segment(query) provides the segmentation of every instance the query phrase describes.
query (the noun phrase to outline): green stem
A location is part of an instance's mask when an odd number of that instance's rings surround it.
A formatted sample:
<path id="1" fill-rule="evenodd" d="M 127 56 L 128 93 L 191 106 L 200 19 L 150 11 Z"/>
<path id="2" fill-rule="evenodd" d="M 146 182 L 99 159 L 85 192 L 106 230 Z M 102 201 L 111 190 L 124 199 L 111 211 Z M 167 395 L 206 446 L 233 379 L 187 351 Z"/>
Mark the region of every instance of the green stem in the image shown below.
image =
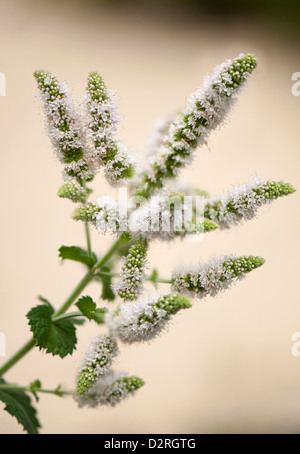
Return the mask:
<path id="1" fill-rule="evenodd" d="M 117 239 L 108 251 L 94 266 L 83 278 L 75 288 L 69 297 L 61 307 L 53 316 L 56 317 L 65 313 L 73 303 L 90 281 L 93 279 L 95 271 L 102 267 L 111 257 L 115 252 L 123 240 L 122 236 Z"/>
<path id="2" fill-rule="evenodd" d="M 94 265 L 93 270 L 94 271 L 95 271 L 103 266 L 112 256 L 116 251 L 122 242 L 124 242 L 124 238 L 122 234 L 113 244 L 106 254 Z"/>
<path id="3" fill-rule="evenodd" d="M 37 392 L 41 393 L 54 394 L 59 396 L 75 394 L 73 392 L 69 391 L 63 391 L 58 388 L 57 388 L 53 390 L 38 388 L 33 388 L 26 386 L 21 386 L 9 384 L 0 384 L 0 389 L 9 390 L 20 390 L 28 392 L 32 392 L 37 393 Z"/>
<path id="4" fill-rule="evenodd" d="M 152 279 L 147 279 L 150 281 L 155 283 L 159 283 L 172 284 L 173 282 L 172 280 L 160 278 L 158 278 L 154 280 Z"/>
<path id="5" fill-rule="evenodd" d="M 92 255 L 91 240 L 89 228 L 89 225 L 87 221 L 84 222 L 85 228 L 86 238 L 87 244 L 87 248 L 89 257 L 93 256 Z"/>
<path id="6" fill-rule="evenodd" d="M 89 270 L 75 288 L 68 298 L 53 316 L 54 319 L 60 316 L 65 313 L 81 293 L 88 284 L 90 283 L 94 276 L 95 271 L 102 267 L 111 257 L 115 253 L 119 246 L 124 240 L 124 239 L 121 235 L 113 244 L 106 254 L 97 262 L 91 270 Z M 10 358 L 0 369 L 0 377 L 6 372 L 14 365 L 24 356 L 36 345 L 36 341 L 34 339 L 30 339 L 27 343 Z"/>
<path id="7" fill-rule="evenodd" d="M 27 343 L 10 358 L 0 369 L 0 377 L 16 363 L 33 348 L 36 344 L 36 343 L 35 339 L 31 338 Z"/>
<path id="8" fill-rule="evenodd" d="M 79 311 L 74 311 L 76 312 L 71 312 L 57 316 L 53 316 L 52 319 L 53 322 L 56 322 L 60 320 L 72 318 L 77 317 L 84 317 L 84 315 Z"/>
<path id="9" fill-rule="evenodd" d="M 90 282 L 93 278 L 94 277 L 93 270 L 89 270 L 77 285 L 73 291 L 67 299 L 54 315 L 54 317 L 56 317 L 65 313 L 81 293 L 84 289 Z"/>
<path id="10" fill-rule="evenodd" d="M 92 255 L 91 240 L 89 228 L 89 225 L 87 221 L 84 222 L 85 227 L 85 231 L 87 244 L 87 248 L 89 257 L 93 256 Z M 89 191 L 85 180 L 81 180 L 80 183 L 82 187 L 88 191 Z M 87 202 L 89 195 L 89 193 L 88 193 L 85 199 L 85 203 Z"/>
<path id="11" fill-rule="evenodd" d="M 118 273 L 113 273 L 101 271 L 96 274 L 101 277 L 101 276 L 114 277 L 118 277 L 121 275 Z"/>

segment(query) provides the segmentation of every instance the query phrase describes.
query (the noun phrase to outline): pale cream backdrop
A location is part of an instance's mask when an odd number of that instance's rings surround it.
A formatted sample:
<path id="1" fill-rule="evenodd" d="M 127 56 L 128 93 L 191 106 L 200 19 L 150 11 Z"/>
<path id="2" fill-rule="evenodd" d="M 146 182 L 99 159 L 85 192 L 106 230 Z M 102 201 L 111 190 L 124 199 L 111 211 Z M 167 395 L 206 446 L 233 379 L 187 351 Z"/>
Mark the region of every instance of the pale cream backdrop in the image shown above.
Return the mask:
<path id="1" fill-rule="evenodd" d="M 299 137 L 300 99 L 291 95 L 291 74 L 300 70 L 298 43 L 274 32 L 263 23 L 258 26 L 250 21 L 238 20 L 228 23 L 213 18 L 190 21 L 170 14 L 141 14 L 121 6 L 96 8 L 94 3 L 60 2 L 0 1 L 0 69 L 7 77 L 7 96 L 0 98 L 1 152 L 1 250 L 0 259 L 1 281 L 0 330 L 7 336 L 7 355 L 14 353 L 31 335 L 24 315 L 37 301 L 36 296 L 41 293 L 58 307 L 85 272 L 77 263 L 60 264 L 57 252 L 60 245 L 84 245 L 84 226 L 71 220 L 72 203 L 58 198 L 56 192 L 61 182 L 60 170 L 46 137 L 40 103 L 35 99 L 36 84 L 32 74 L 36 68 L 47 68 L 69 83 L 77 97 L 81 97 L 89 70 L 96 70 L 102 74 L 110 88 L 116 89 L 123 118 L 120 136 L 140 157 L 155 120 L 182 106 L 186 96 L 197 88 L 205 74 L 226 58 L 250 51 L 258 56 L 259 66 L 225 125 L 210 138 L 208 146 L 198 151 L 192 166 L 181 173 L 184 180 L 214 193 L 246 181 L 255 175 L 290 182 L 299 188 Z M 143 378 L 148 383 L 135 396 L 114 409 L 78 409 L 73 399 L 41 394 L 37 409 L 43 426 L 41 433 L 133 433 L 300 432 L 300 358 L 291 355 L 292 334 L 300 330 L 299 277 L 299 191 L 261 211 L 257 219 L 230 231 L 207 234 L 203 242 L 187 244 L 176 241 L 169 244 L 152 243 L 150 253 L 150 262 L 167 277 L 175 264 L 205 261 L 211 256 L 227 253 L 263 255 L 267 260 L 266 264 L 218 298 L 195 302 L 193 307 L 175 318 L 169 331 L 149 345 L 122 346 L 117 366 Z M 39 377 L 44 387 L 53 388 L 59 383 L 65 388 L 73 389 L 82 354 L 89 344 L 89 339 L 101 330 L 88 322 L 78 333 L 78 347 L 74 355 L 64 360 L 34 350 L 6 374 L 6 379 L 24 385 Z M 0 412 L 0 433 L 21 433 L 22 429 L 8 414 Z M 93 233 L 93 247 L 99 253 L 103 252 L 113 239 Z M 96 195 L 115 194 L 99 174 L 94 184 Z M 95 283 L 89 291 L 97 300 L 101 290 Z"/>

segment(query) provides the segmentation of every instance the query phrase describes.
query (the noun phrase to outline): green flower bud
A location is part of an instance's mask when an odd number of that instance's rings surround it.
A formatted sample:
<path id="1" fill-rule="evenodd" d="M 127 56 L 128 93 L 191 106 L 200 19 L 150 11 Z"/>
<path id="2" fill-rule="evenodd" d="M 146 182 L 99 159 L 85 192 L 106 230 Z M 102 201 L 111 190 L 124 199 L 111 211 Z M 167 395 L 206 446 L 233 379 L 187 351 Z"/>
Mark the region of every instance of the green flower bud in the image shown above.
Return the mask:
<path id="1" fill-rule="evenodd" d="M 58 191 L 58 196 L 62 198 L 67 198 L 71 200 L 76 203 L 78 202 L 82 202 L 83 203 L 88 195 L 91 191 L 90 189 L 82 187 L 78 183 L 74 182 L 67 182 L 61 186 Z"/>

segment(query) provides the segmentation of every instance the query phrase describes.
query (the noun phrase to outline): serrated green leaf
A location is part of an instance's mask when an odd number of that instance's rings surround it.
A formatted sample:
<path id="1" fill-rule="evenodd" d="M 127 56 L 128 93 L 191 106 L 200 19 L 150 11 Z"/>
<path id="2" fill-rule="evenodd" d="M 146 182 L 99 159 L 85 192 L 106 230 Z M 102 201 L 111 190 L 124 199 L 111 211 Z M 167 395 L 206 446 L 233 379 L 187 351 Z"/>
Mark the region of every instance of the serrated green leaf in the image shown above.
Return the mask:
<path id="1" fill-rule="evenodd" d="M 38 295 L 38 299 L 43 303 L 47 305 L 54 310 L 53 306 L 52 305 L 49 301 L 50 300 L 48 300 L 41 295 Z"/>
<path id="2" fill-rule="evenodd" d="M 0 389 L 0 400 L 6 405 L 4 409 L 6 411 L 11 415 L 14 416 L 28 434 L 38 434 L 38 428 L 41 427 L 37 418 L 36 417 L 36 409 L 31 405 L 31 401 L 29 396 L 22 390 L 14 389 Z M 0 378 L 0 384 L 6 384 L 5 380 Z"/>
<path id="3" fill-rule="evenodd" d="M 104 323 L 104 316 L 107 311 L 105 308 L 98 308 L 97 309 L 96 304 L 90 296 L 83 296 L 77 301 L 76 305 L 81 312 L 85 316 L 90 320 L 93 320 L 100 324 Z"/>
<path id="4" fill-rule="evenodd" d="M 96 308 L 96 304 L 90 296 L 83 296 L 78 300 L 76 304 L 75 304 L 82 313 L 85 316 L 89 319 L 92 319 L 92 314 L 95 312 Z"/>
<path id="5" fill-rule="evenodd" d="M 39 349 L 45 349 L 46 353 L 50 353 L 53 355 L 59 355 L 62 359 L 69 354 L 72 354 L 74 349 L 76 349 L 77 338 L 76 337 L 76 329 L 70 320 L 60 320 L 56 322 L 52 321 L 53 310 L 51 307 L 44 305 L 38 305 L 30 310 L 27 315 L 31 331 Z"/>
<path id="6" fill-rule="evenodd" d="M 84 264 L 90 268 L 94 266 L 97 261 L 97 256 L 93 253 L 91 257 L 89 255 L 87 251 L 79 247 L 75 246 L 61 246 L 59 250 L 59 257 L 60 257 L 64 260 L 68 259 L 69 260 L 77 261 Z"/>

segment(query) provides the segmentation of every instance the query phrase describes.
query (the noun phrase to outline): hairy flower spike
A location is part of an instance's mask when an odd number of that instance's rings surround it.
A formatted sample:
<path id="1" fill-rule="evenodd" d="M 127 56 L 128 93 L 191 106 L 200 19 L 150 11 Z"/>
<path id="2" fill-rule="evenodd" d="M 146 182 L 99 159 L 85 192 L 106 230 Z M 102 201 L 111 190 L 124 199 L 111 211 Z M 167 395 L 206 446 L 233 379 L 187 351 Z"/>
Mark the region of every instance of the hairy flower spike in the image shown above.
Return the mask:
<path id="1" fill-rule="evenodd" d="M 87 221 L 93 224 L 97 229 L 99 231 L 103 233 L 110 232 L 114 232 L 125 231 L 127 227 L 127 223 L 126 216 L 120 215 L 117 203 L 110 197 L 103 196 L 99 198 L 97 202 L 90 202 L 75 209 L 71 217 L 75 220 Z"/>
<path id="2" fill-rule="evenodd" d="M 106 336 L 99 336 L 91 340 L 90 346 L 83 359 L 77 382 L 77 393 L 80 395 L 86 393 L 101 376 L 108 373 L 112 362 L 112 358 L 117 355 L 117 345 L 113 338 Z"/>
<path id="3" fill-rule="evenodd" d="M 295 190 L 290 184 L 272 181 L 261 182 L 261 180 L 256 178 L 251 184 L 235 187 L 228 192 L 225 196 L 207 202 L 205 209 L 205 216 L 219 224 L 221 228 L 228 228 L 232 225 L 240 223 L 243 220 L 248 220 L 253 218 L 260 207 L 271 202 L 276 199 L 293 193 Z"/>
<path id="4" fill-rule="evenodd" d="M 113 373 L 98 380 L 88 392 L 83 395 L 77 396 L 75 398 L 80 408 L 81 407 L 86 406 L 94 408 L 102 405 L 114 406 L 122 401 L 131 395 L 134 395 L 137 390 L 145 384 L 145 383 L 142 379 L 135 376 L 129 376 L 124 372 L 119 374 Z"/>
<path id="5" fill-rule="evenodd" d="M 86 199 L 86 198 L 91 191 L 90 189 L 82 187 L 81 185 L 76 182 L 68 181 L 61 186 L 58 191 L 58 196 L 62 198 L 67 198 L 71 200 L 76 203 L 79 202 L 83 203 Z"/>
<path id="6" fill-rule="evenodd" d="M 204 218 L 199 212 L 196 217 L 194 209 L 185 203 L 183 194 L 175 193 L 167 195 L 163 193 L 155 195 L 149 198 L 148 202 L 140 207 L 132 213 L 131 212 L 129 227 L 133 236 L 136 235 L 149 239 L 156 239 L 169 241 L 176 237 L 184 238 L 189 234 L 198 234 L 215 230 L 219 227 L 214 221 Z M 187 212 L 190 207 L 190 213 Z"/>
<path id="7" fill-rule="evenodd" d="M 134 161 L 128 150 L 124 146 L 121 142 L 116 140 L 116 126 L 120 119 L 114 99 L 114 93 L 107 90 L 106 86 L 102 78 L 99 74 L 94 72 L 90 74 L 88 78 L 86 102 L 88 115 L 88 126 L 89 130 L 88 135 L 90 141 L 93 145 L 93 150 L 92 154 L 98 165 L 105 165 L 104 169 L 106 177 L 111 184 L 116 184 L 118 181 L 132 177 L 134 173 Z"/>
<path id="8" fill-rule="evenodd" d="M 219 227 L 214 221 L 195 215 L 195 211 L 191 210 L 191 219 L 187 216 L 182 202 L 178 194 L 173 194 L 169 197 L 164 194 L 150 197 L 150 201 L 137 209 L 129 211 L 129 220 L 126 219 L 126 213 L 122 214 L 116 201 L 109 197 L 100 197 L 97 202 L 90 202 L 75 209 L 71 217 L 76 220 L 87 221 L 96 226 L 97 230 L 104 232 L 110 231 L 115 232 L 127 232 L 131 234 L 133 238 L 156 239 L 167 241 L 171 240 L 176 237 L 184 238 L 189 234 L 198 234 L 215 230 Z M 173 206 L 176 197 L 176 210 Z"/>
<path id="9" fill-rule="evenodd" d="M 43 70 L 39 70 L 34 73 L 43 100 L 48 134 L 58 158 L 62 164 L 64 177 L 68 179 L 73 178 L 84 179 L 88 181 L 93 178 L 93 171 L 89 155 L 85 150 L 86 148 L 85 140 L 82 131 L 82 126 L 80 117 L 74 106 L 73 102 L 68 94 L 66 84 L 59 84 L 57 77 L 48 72 Z"/>
<path id="10" fill-rule="evenodd" d="M 185 296 L 174 294 L 156 296 L 148 300 L 126 303 L 121 304 L 120 308 L 114 313 L 107 313 L 107 323 L 113 334 L 117 336 L 124 342 L 129 343 L 147 341 L 152 339 L 164 330 L 170 320 L 172 315 L 176 314 L 179 310 L 191 307 L 191 302 Z"/>
<path id="11" fill-rule="evenodd" d="M 120 277 L 114 284 L 114 289 L 118 292 L 119 296 L 125 300 L 135 300 L 142 292 L 143 288 L 143 284 L 146 278 L 145 272 L 145 268 L 147 264 L 147 256 L 148 242 L 144 239 L 138 239 L 130 248 L 127 256 L 123 258 L 123 264 Z"/>
<path id="12" fill-rule="evenodd" d="M 172 276 L 172 289 L 180 293 L 184 293 L 201 299 L 209 295 L 214 296 L 220 292 L 230 287 L 236 279 L 240 279 L 247 273 L 263 265 L 265 261 L 262 257 L 246 256 L 239 257 L 229 256 L 212 262 L 202 266 L 198 265 L 186 268 L 186 269 L 175 271 Z"/>
<path id="13" fill-rule="evenodd" d="M 114 406 L 119 403 L 130 395 L 134 394 L 134 392 L 144 385 L 144 381 L 140 378 L 135 376 L 126 376 L 115 380 L 104 390 L 103 397 L 103 403 L 109 405 Z"/>
<path id="14" fill-rule="evenodd" d="M 146 174 L 144 177 L 144 182 L 138 193 L 142 195 L 147 195 L 156 188 L 162 188 L 165 179 L 177 176 L 180 168 L 190 161 L 195 148 L 204 143 L 211 131 L 220 125 L 223 121 L 241 88 L 245 83 L 249 76 L 257 65 L 255 56 L 242 54 L 234 60 L 228 60 L 216 68 L 213 74 L 205 79 L 204 86 L 189 97 L 185 108 L 170 125 L 167 136 L 167 144 L 163 144 L 158 151 L 157 157 L 152 166 L 152 171 L 150 175 Z"/>

